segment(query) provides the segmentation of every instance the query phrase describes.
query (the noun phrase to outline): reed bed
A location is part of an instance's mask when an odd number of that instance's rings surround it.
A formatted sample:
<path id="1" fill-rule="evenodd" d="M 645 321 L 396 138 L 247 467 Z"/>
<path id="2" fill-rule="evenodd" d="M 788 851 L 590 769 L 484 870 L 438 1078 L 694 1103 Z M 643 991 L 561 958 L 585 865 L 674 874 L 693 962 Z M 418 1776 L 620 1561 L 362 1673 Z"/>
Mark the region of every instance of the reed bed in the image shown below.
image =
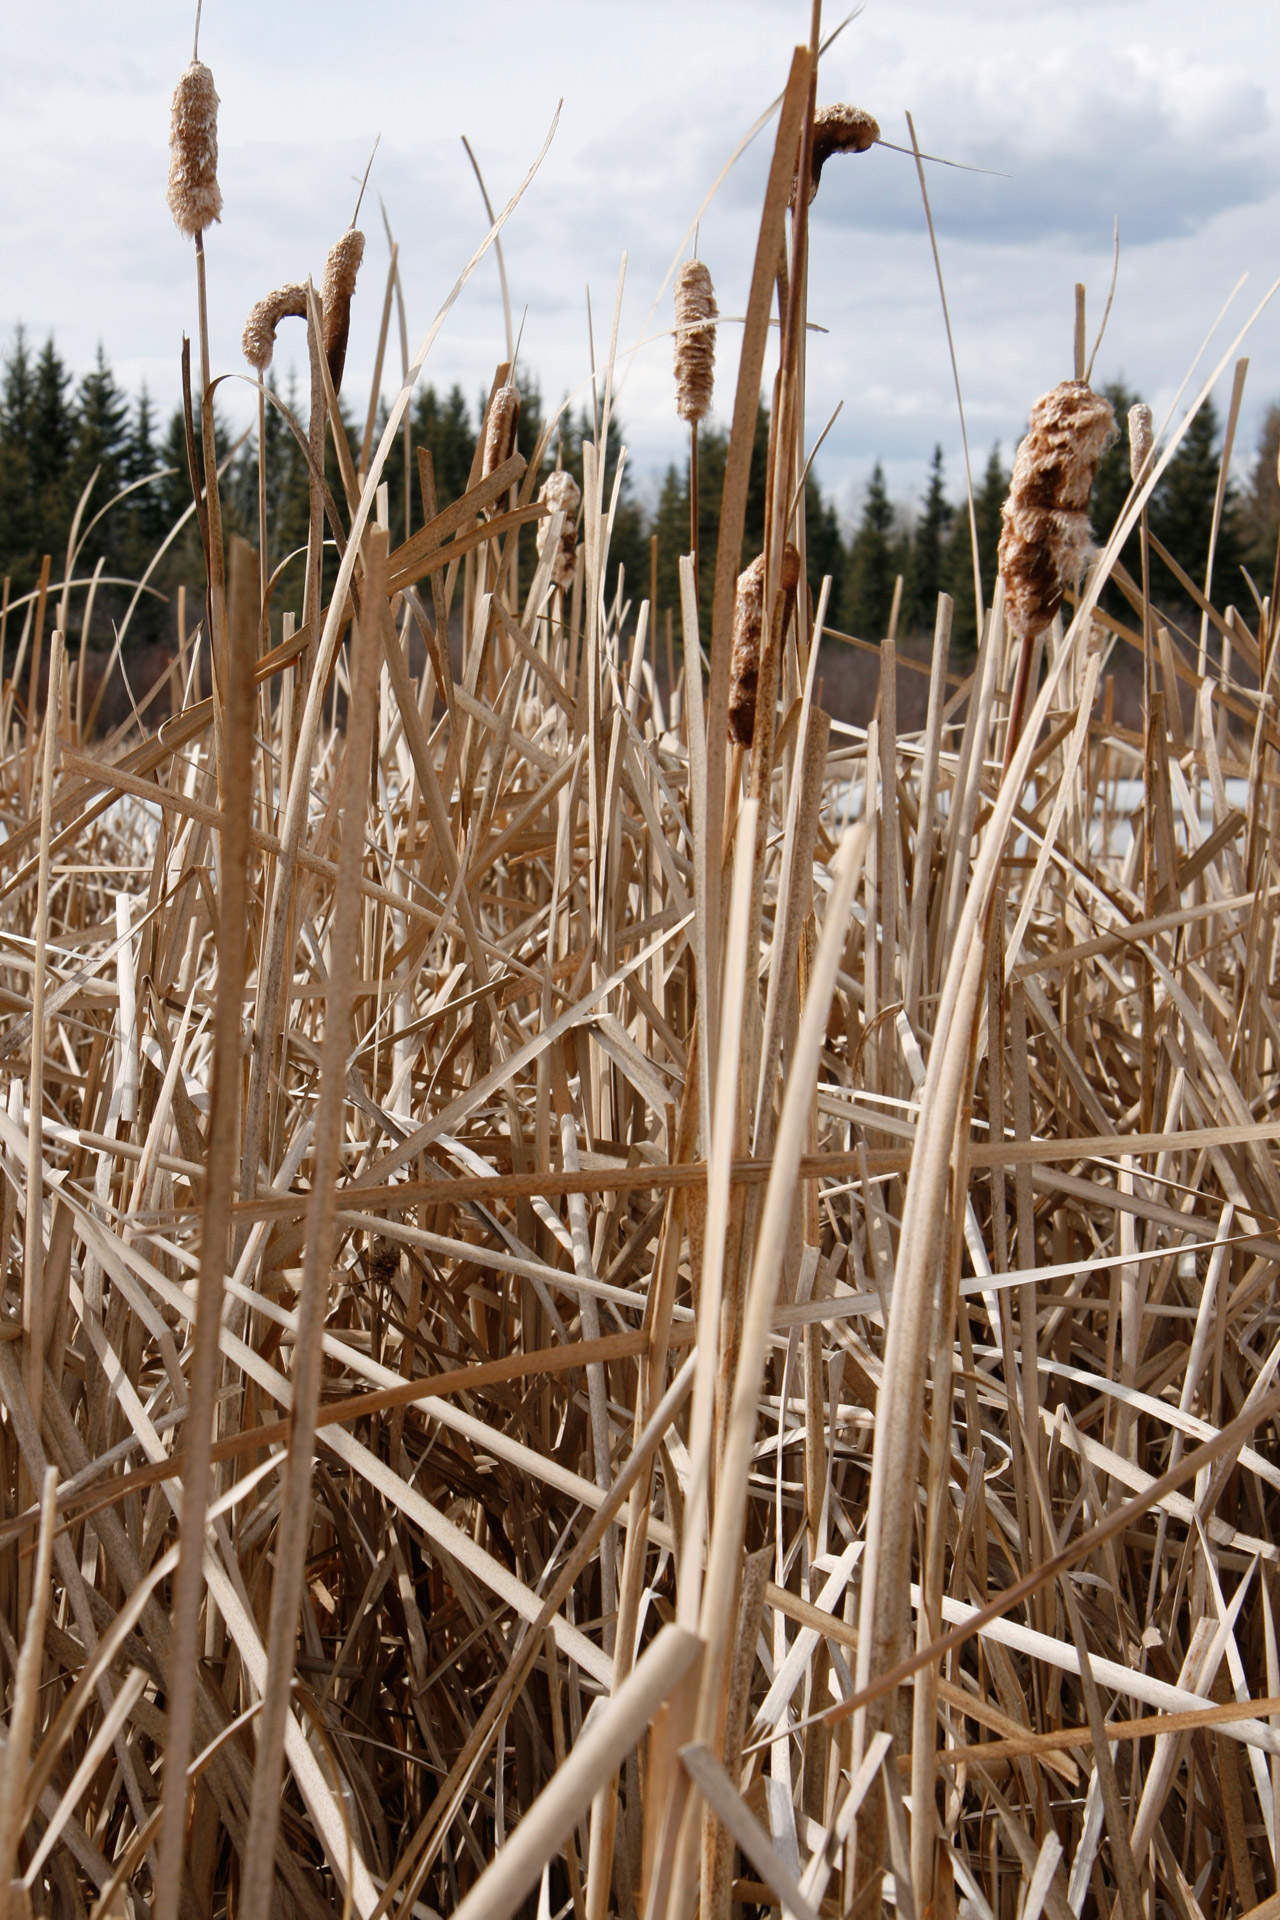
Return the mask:
<path id="1" fill-rule="evenodd" d="M 803 573 L 804 330 L 816 44 L 796 51 L 782 102 L 745 321 L 707 633 L 687 559 L 672 685 L 652 608 L 609 572 L 609 364 L 581 488 L 550 484 L 552 432 L 527 463 L 496 412 L 462 498 L 440 502 L 423 459 L 417 525 L 392 548 L 378 496 L 404 405 L 330 490 L 316 465 L 306 605 L 269 624 L 266 557 L 232 539 L 172 674 L 174 714 L 92 739 L 63 599 L 43 593 L 0 711 L 3 1309 L 0 1331 L 0 1890 L 8 1914 L 434 1916 L 725 1920 L 734 1907 L 794 1915 L 1268 1915 L 1277 1909 L 1280 1668 L 1275 1622 L 1280 1214 L 1272 602 L 1181 628 L 1128 578 L 1123 620 L 1097 610 L 1120 536 L 1040 631 L 991 605 L 976 661 L 949 658 L 949 603 L 940 603 L 924 732 L 898 731 L 896 648 L 880 647 L 880 701 L 865 730 L 822 711 L 826 607 Z M 770 320 L 780 325 L 751 723 L 730 733 L 730 667 L 750 451 Z M 310 332 L 316 457 L 336 410 L 320 296 L 290 297 Z M 1107 696 L 1109 655 L 1128 646 L 1145 658 L 1145 730 L 1120 729 Z M 1141 459 L 1122 534 L 1135 524 L 1177 433 Z M 223 541 L 213 486 L 197 513 L 205 544 Z M 325 599 L 321 542 L 340 556 Z"/>

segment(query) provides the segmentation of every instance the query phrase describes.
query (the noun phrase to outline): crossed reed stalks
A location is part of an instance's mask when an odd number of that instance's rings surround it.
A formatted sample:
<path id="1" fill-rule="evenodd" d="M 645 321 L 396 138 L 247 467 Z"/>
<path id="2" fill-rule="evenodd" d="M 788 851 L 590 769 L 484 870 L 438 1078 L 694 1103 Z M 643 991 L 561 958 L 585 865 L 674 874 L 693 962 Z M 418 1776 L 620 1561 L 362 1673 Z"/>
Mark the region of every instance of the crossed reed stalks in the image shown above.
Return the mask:
<path id="1" fill-rule="evenodd" d="M 611 365 L 582 486 L 551 476 L 554 422 L 528 462 L 517 450 L 503 364 L 468 488 L 442 503 L 423 455 L 417 521 L 393 548 L 376 503 L 404 406 L 355 470 L 337 408 L 332 295 L 302 288 L 260 319 L 305 318 L 314 373 L 308 598 L 272 643 L 265 548 L 208 555 L 226 598 L 181 638 L 177 686 L 213 641 L 212 692 L 95 741 L 61 623 L 46 648 L 48 578 L 0 702 L 5 1093 L 0 1106 L 0 1665 L 8 1712 L 0 1771 L 0 1899 L 16 1915 L 561 1915 L 726 1920 L 733 1905 L 811 1915 L 1265 1914 L 1275 1911 L 1280 1692 L 1275 1616 L 1279 1209 L 1273 608 L 1204 608 L 1206 650 L 1117 561 L 1168 454 L 1141 449 L 1122 527 L 1080 585 L 1063 569 L 1038 627 L 992 604 L 975 661 L 949 658 L 950 603 L 939 603 L 925 731 L 898 731 L 896 647 L 882 644 L 878 709 L 864 730 L 821 709 L 827 597 L 805 581 L 803 348 L 817 24 L 784 90 L 743 329 L 707 633 L 683 562 L 678 683 L 655 666 L 655 610 L 609 570 Z M 748 728 L 730 674 L 752 440 L 771 320 L 780 327 Z M 1148 661 L 1145 732 L 1115 723 L 1107 664 L 1125 646 Z M 202 537 L 221 542 L 210 431 Z M 341 462 L 338 498 L 323 481 L 326 432 Z M 47 664 L 45 711 L 17 690 Z M 1026 639 L 1025 721 L 1011 706 Z M 321 542 L 341 561 L 323 600 Z M 1109 577 L 1131 611 L 1098 610 Z"/>

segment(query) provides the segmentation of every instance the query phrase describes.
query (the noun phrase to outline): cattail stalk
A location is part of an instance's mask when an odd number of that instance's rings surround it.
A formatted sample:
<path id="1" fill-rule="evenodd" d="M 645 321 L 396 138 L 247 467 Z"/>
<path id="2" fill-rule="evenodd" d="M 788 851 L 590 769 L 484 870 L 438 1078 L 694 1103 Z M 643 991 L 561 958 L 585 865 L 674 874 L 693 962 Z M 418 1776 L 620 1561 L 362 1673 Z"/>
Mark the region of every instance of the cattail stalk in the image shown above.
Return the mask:
<path id="1" fill-rule="evenodd" d="M 208 531 L 210 631 L 217 670 L 216 698 L 225 688 L 225 582 L 210 371 L 207 294 L 203 230 L 221 216 L 223 201 L 217 178 L 217 117 L 218 97 L 210 69 L 194 56 L 175 88 L 171 111 L 171 157 L 167 198 L 176 226 L 195 241 L 201 368 L 201 427 Z"/>
<path id="2" fill-rule="evenodd" d="M 674 295 L 676 320 L 675 363 L 678 413 L 690 426 L 690 548 L 696 581 L 698 565 L 699 523 L 698 480 L 698 426 L 709 410 L 713 393 L 717 308 L 711 276 L 704 263 L 696 259 L 684 263 L 677 276 Z"/>

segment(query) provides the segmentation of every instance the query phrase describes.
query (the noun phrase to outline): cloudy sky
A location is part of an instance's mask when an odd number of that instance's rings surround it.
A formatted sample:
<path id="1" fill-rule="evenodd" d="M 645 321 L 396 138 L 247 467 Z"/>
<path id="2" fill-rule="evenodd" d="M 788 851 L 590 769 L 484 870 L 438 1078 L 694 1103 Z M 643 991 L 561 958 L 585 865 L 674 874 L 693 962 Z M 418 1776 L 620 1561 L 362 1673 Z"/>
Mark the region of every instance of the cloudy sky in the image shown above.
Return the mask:
<path id="1" fill-rule="evenodd" d="M 388 257 L 378 195 L 400 246 L 412 351 L 487 224 L 460 136 L 469 136 L 497 205 L 516 188 L 564 100 L 552 149 L 504 237 L 512 304 L 525 318 L 521 357 L 554 403 L 589 375 L 588 289 L 598 362 L 605 356 L 623 254 L 627 254 L 619 346 L 634 347 L 696 210 L 742 136 L 783 85 L 792 44 L 808 34 L 809 0 L 362 0 L 205 0 L 200 46 L 219 87 L 223 222 L 207 237 L 214 371 L 244 371 L 238 340 L 249 304 L 279 281 L 320 273 L 327 246 L 348 221 L 369 150 L 381 134 L 362 222 L 371 240 L 355 311 L 345 395 L 364 410 Z M 1074 282 L 1088 283 L 1091 334 L 1105 301 L 1115 216 L 1122 236 L 1119 287 L 1095 378 L 1123 377 L 1160 408 L 1169 402 L 1238 278 L 1249 275 L 1219 336 L 1223 345 L 1280 272 L 1280 9 L 1268 0 L 981 0 L 870 0 L 825 56 L 818 98 L 851 100 L 876 114 L 886 140 L 905 142 L 908 109 L 925 150 L 992 173 L 928 169 L 976 466 L 998 439 L 1008 452 L 1037 393 L 1070 373 Z M 52 330 L 68 363 L 83 372 L 101 341 L 123 384 L 174 404 L 182 331 L 194 331 L 194 263 L 165 206 L 169 93 L 191 49 L 191 0 L 10 0 L 0 89 L 0 342 L 20 320 L 37 340 Z M 917 492 L 934 442 L 943 444 L 954 489 L 961 485 L 960 433 L 933 266 L 912 160 L 883 148 L 830 165 L 815 207 L 810 317 L 809 433 L 844 402 L 817 469 L 848 513 L 877 457 L 902 500 Z M 699 241 L 725 315 L 742 315 L 773 131 L 766 129 L 727 177 L 702 222 Z M 477 394 L 504 351 L 498 272 L 490 255 L 447 321 L 422 377 Z M 619 408 L 641 485 L 679 451 L 666 338 L 627 353 Z M 1280 296 L 1252 328 L 1242 439 L 1247 462 L 1265 405 L 1280 398 Z M 720 410 L 732 408 L 733 325 L 722 328 Z M 300 327 L 282 332 L 278 369 L 304 358 Z M 225 384 L 227 411 L 244 412 L 249 390 Z M 669 293 L 648 330 L 670 326 Z"/>

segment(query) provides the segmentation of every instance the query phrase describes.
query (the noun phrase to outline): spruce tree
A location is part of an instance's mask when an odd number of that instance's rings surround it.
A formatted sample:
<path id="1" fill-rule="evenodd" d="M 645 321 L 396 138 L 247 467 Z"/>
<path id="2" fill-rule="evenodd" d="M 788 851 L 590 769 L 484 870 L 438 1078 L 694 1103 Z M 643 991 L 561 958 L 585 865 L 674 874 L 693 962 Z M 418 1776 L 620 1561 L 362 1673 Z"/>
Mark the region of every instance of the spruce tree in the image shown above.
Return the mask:
<path id="1" fill-rule="evenodd" d="M 1242 527 L 1246 548 L 1246 560 L 1260 593 L 1269 593 L 1273 579 L 1277 546 L 1280 535 L 1280 405 L 1274 402 L 1267 410 L 1259 436 L 1256 454 L 1242 508 Z"/>
<path id="2" fill-rule="evenodd" d="M 29 454 L 33 486 L 54 521 L 65 492 L 74 434 L 74 417 L 67 398 L 72 379 L 56 350 L 51 334 L 40 353 L 35 370 L 30 413 Z"/>
<path id="3" fill-rule="evenodd" d="M 877 460 L 869 480 L 861 519 L 849 550 L 839 614 L 845 630 L 861 638 L 880 640 L 886 635 L 897 577 L 904 559 L 903 542 L 895 531 L 895 512 L 887 492 L 882 467 Z"/>
<path id="4" fill-rule="evenodd" d="M 465 492 L 476 447 L 476 438 L 462 389 L 456 382 L 442 401 L 432 384 L 421 389 L 413 406 L 411 436 L 413 446 L 427 448 L 432 455 L 438 510 L 449 504 Z M 418 514 L 425 514 L 425 507 L 419 501 Z"/>
<path id="5" fill-rule="evenodd" d="M 824 495 L 811 469 L 806 481 L 805 512 L 806 551 L 808 583 L 815 607 L 823 578 L 829 575 L 832 581 L 832 593 L 827 617 L 834 620 L 847 558 L 834 505 Z"/>
<path id="6" fill-rule="evenodd" d="M 1218 416 L 1211 398 L 1200 408 L 1172 458 L 1153 497 L 1150 517 L 1152 530 L 1193 581 L 1202 589 L 1208 554 L 1221 455 Z M 1239 570 L 1243 555 L 1238 498 L 1234 483 L 1228 482 L 1215 554 L 1213 598 L 1216 604 L 1239 600 L 1244 589 Z M 1186 597 L 1159 560 L 1153 561 L 1153 592 L 1185 607 Z"/>
<path id="7" fill-rule="evenodd" d="M 1117 436 L 1100 457 L 1088 511 L 1097 549 L 1105 547 L 1127 500 L 1131 487 L 1128 415 L 1130 409 L 1141 398 L 1120 379 L 1107 384 L 1102 390 L 1114 409 L 1117 425 Z M 1120 557 L 1122 565 L 1139 585 L 1141 565 L 1140 537 L 1136 529 L 1123 548 Z M 1129 604 L 1117 586 L 1109 584 L 1104 591 L 1102 603 L 1107 612 L 1120 619 L 1132 619 Z M 1069 609 L 1064 609 L 1064 618 L 1069 616 Z"/>
<path id="8" fill-rule="evenodd" d="M 30 442 L 34 404 L 34 374 L 23 328 L 19 325 L 15 330 L 13 344 L 5 358 L 3 380 L 0 386 L 0 574 L 11 577 L 11 592 L 15 598 L 31 586 L 40 560 L 36 550 L 39 535 L 30 468 Z"/>
<path id="9" fill-rule="evenodd" d="M 962 506 L 957 512 L 946 550 L 943 584 L 954 600 L 953 643 L 962 651 L 975 651 L 979 639 L 974 591 L 972 538 L 967 506 Z M 984 606 L 989 609 L 998 571 L 998 547 L 1001 528 L 1001 509 L 1008 492 L 1010 475 L 1003 466 L 998 442 L 993 448 L 974 502 Z"/>
<path id="10" fill-rule="evenodd" d="M 913 531 L 904 592 L 904 627 L 909 631 L 931 633 L 935 622 L 938 596 L 942 590 L 946 546 L 956 514 L 946 494 L 943 450 L 940 444 L 935 446 L 930 465 L 925 501 Z"/>

